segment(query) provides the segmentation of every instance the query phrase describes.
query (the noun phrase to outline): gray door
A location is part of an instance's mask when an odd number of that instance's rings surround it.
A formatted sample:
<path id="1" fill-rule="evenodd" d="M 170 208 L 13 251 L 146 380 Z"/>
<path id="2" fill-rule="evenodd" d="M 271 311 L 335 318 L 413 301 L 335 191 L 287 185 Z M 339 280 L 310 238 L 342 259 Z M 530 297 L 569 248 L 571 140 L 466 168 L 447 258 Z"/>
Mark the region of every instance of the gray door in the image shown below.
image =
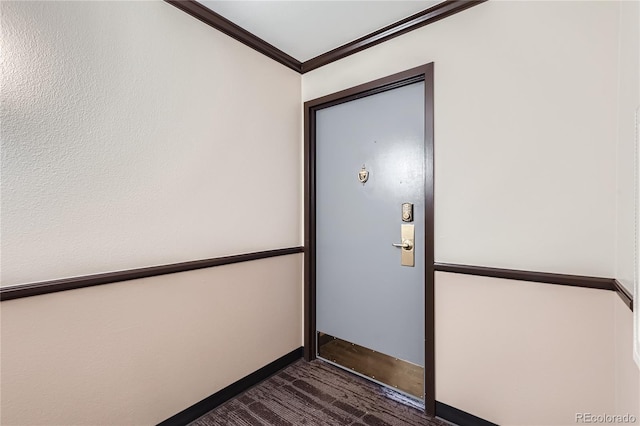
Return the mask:
<path id="1" fill-rule="evenodd" d="M 374 352 L 422 367 L 425 361 L 425 263 L 424 197 L 425 149 L 425 94 L 424 81 L 404 86 L 316 111 L 316 321 L 319 355 L 323 359 L 321 338 L 326 335 L 365 351 Z M 401 227 L 404 223 L 415 226 L 414 254 L 415 266 L 401 266 L 401 254 L 404 249 L 391 244 L 401 242 Z M 402 206 L 405 202 L 413 205 L 413 221 L 403 223 Z M 382 378 L 373 378 L 393 386 Z M 372 378 L 371 373 L 359 372 Z"/>

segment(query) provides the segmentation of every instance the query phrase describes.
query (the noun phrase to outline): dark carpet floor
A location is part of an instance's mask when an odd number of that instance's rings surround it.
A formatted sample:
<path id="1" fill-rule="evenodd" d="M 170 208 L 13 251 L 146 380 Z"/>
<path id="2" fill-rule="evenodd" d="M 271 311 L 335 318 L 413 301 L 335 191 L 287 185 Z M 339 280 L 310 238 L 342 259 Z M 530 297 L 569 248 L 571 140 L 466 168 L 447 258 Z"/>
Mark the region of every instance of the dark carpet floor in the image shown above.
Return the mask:
<path id="1" fill-rule="evenodd" d="M 314 426 L 334 425 L 339 426 L 399 426 L 403 425 L 428 426 L 446 426 L 445 422 L 429 417 L 420 409 L 410 405 L 410 400 L 397 393 L 319 360 L 310 363 L 300 360 L 191 423 L 191 426 L 224 426 L 228 425 L 249 426 L 262 426 L 266 425 L 287 426 L 307 425 Z"/>

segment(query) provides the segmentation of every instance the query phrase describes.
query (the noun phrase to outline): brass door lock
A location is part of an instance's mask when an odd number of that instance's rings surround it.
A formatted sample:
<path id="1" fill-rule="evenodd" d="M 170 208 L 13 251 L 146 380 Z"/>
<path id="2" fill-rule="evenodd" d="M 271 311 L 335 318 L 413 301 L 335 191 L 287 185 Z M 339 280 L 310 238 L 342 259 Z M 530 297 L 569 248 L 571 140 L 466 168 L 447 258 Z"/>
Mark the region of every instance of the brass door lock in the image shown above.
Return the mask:
<path id="1" fill-rule="evenodd" d="M 401 248 L 401 266 L 415 266 L 414 255 L 414 248 L 415 230 L 413 224 L 401 224 L 401 243 L 393 243 L 392 245 L 395 247 Z"/>

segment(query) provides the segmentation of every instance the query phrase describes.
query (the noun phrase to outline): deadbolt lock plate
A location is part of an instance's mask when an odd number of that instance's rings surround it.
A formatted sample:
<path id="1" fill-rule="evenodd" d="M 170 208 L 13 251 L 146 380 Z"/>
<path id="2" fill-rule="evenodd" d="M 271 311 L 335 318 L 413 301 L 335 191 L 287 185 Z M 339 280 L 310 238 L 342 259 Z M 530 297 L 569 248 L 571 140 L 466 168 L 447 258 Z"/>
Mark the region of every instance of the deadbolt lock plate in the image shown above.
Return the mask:
<path id="1" fill-rule="evenodd" d="M 413 222 L 413 204 L 411 203 L 403 203 L 402 206 L 402 221 L 405 222 Z"/>

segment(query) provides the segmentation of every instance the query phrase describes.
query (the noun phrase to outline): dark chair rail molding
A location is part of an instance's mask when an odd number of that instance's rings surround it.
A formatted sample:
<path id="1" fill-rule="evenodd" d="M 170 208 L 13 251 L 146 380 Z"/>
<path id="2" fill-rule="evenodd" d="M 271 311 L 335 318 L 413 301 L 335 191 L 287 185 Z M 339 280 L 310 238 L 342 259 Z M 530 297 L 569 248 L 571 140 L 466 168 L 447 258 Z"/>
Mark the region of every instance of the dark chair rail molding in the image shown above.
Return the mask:
<path id="1" fill-rule="evenodd" d="M 531 282 L 579 287 L 606 290 L 615 291 L 629 308 L 633 311 L 633 296 L 616 280 L 612 278 L 606 278 L 574 275 L 560 274 L 496 268 L 466 265 L 441 263 L 435 262 L 434 267 L 435 271 L 455 273 L 489 277 Z"/>
<path id="2" fill-rule="evenodd" d="M 304 246 L 293 247 L 249 253 L 142 268 L 32 283 L 4 287 L 0 287 L 0 301 L 3 301 L 51 293 L 131 280 L 231 264 L 305 252 Z M 559 274 L 537 272 L 441 263 L 435 262 L 434 271 L 446 272 L 515 280 L 615 291 L 627 307 L 633 311 L 633 297 L 619 281 L 611 278 L 606 278 Z"/>
<path id="3" fill-rule="evenodd" d="M 610 290 L 615 290 L 613 279 L 605 278 L 571 275 L 548 273 L 506 269 L 464 265 L 440 263 L 435 262 L 435 271 L 458 273 L 506 279 L 533 282 L 571 286 Z"/>
<path id="4" fill-rule="evenodd" d="M 248 31 L 194 0 L 164 0 L 168 3 L 185 12 L 199 20 L 293 70 L 302 74 L 361 51 L 426 25 L 455 14 L 482 3 L 488 0 L 446 0 L 413 15 L 330 51 L 303 62 L 299 61 Z"/>
<path id="5" fill-rule="evenodd" d="M 46 294 L 51 293 L 131 280 L 200 269 L 268 258 L 305 252 L 301 246 L 257 252 L 199 260 L 142 268 L 69 278 L 4 287 L 0 288 L 0 300 L 3 301 Z"/>
<path id="6" fill-rule="evenodd" d="M 614 282 L 615 290 L 627 307 L 633 312 L 633 297 L 629 292 L 618 280 L 614 280 Z"/>

